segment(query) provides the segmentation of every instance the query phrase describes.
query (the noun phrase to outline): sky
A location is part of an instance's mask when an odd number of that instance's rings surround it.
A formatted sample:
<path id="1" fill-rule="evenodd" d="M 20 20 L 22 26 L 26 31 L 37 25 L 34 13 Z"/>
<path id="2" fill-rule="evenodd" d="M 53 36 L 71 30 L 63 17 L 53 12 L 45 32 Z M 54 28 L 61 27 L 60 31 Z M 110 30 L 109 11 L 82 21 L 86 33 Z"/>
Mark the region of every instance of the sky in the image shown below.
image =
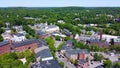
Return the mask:
<path id="1" fill-rule="evenodd" d="M 87 7 L 120 7 L 120 0 L 0 0 L 0 7 L 63 7 L 72 6 Z"/>

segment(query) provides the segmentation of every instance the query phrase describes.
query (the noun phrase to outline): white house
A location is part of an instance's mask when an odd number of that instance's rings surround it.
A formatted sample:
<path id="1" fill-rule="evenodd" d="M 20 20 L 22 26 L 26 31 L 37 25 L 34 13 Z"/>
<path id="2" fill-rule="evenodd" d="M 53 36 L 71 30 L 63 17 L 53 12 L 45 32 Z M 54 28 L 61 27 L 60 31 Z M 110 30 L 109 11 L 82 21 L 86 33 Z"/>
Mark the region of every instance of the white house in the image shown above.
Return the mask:
<path id="1" fill-rule="evenodd" d="M 108 41 L 106 42 L 110 42 L 111 39 L 114 39 L 114 41 L 117 41 L 118 36 L 108 35 L 102 35 L 102 39 Z"/>
<path id="2" fill-rule="evenodd" d="M 120 38 L 114 38 L 114 42 L 120 42 Z"/>
<path id="3" fill-rule="evenodd" d="M 9 28 L 5 28 L 5 32 L 7 33 L 11 33 L 11 29 Z"/>
<path id="4" fill-rule="evenodd" d="M 59 27 L 55 25 L 49 25 L 44 28 L 43 29 L 44 31 L 49 33 L 57 31 L 59 31 Z"/>
<path id="5" fill-rule="evenodd" d="M 56 22 L 63 24 L 65 23 L 64 20 L 59 20 Z"/>
<path id="6" fill-rule="evenodd" d="M 26 39 L 25 35 L 18 33 L 19 34 L 14 34 L 12 37 L 12 41 L 14 42 L 18 42 L 26 40 Z"/>
<path id="7" fill-rule="evenodd" d="M 1 35 L 4 39 L 5 40 L 11 40 L 12 37 L 10 33 L 5 33 L 7 32 L 1 34 Z"/>

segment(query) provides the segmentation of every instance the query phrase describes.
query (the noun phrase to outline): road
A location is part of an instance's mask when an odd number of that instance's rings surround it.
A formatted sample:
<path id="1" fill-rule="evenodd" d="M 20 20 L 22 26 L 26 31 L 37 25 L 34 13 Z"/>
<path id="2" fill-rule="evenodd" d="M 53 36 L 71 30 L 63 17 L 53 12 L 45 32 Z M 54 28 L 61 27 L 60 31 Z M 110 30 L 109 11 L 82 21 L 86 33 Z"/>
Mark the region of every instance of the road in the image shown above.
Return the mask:
<path id="1" fill-rule="evenodd" d="M 64 62 L 64 68 L 66 68 L 67 65 L 67 68 L 76 68 L 74 65 L 69 62 L 66 61 L 65 58 L 61 57 L 58 57 L 61 55 L 57 52 L 56 51 L 56 55 L 57 57 L 59 62 Z"/>

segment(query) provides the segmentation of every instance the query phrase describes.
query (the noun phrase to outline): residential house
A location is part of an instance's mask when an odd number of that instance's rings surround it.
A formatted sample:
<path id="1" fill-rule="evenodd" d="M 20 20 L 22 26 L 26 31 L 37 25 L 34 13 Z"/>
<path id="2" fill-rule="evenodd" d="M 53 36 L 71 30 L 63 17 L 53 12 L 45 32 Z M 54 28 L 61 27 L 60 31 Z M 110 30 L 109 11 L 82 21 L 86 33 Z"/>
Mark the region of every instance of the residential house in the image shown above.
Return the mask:
<path id="1" fill-rule="evenodd" d="M 74 20 L 80 21 L 80 18 L 75 18 Z"/>
<path id="2" fill-rule="evenodd" d="M 11 51 L 11 45 L 9 41 L 7 40 L 3 40 L 5 41 L 0 42 L 0 55 L 4 54 L 5 53 L 10 53 Z"/>
<path id="3" fill-rule="evenodd" d="M 67 50 L 65 53 L 65 57 L 66 55 L 67 60 L 74 59 L 72 60 L 77 60 L 78 58 L 78 54 L 76 50 L 72 49 L 73 50 Z"/>
<path id="4" fill-rule="evenodd" d="M 79 40 L 80 40 L 80 38 L 79 34 L 76 34 L 74 38 L 74 39 Z"/>
<path id="5" fill-rule="evenodd" d="M 81 34 L 80 37 L 81 42 L 82 41 L 93 40 L 97 40 L 101 41 L 102 39 L 102 33 L 98 32 L 97 32 L 92 35 L 87 35 Z"/>
<path id="6" fill-rule="evenodd" d="M 11 33 L 11 29 L 9 28 L 5 28 L 5 33 Z"/>
<path id="7" fill-rule="evenodd" d="M 68 60 L 71 59 L 75 60 L 82 59 L 86 59 L 89 55 L 89 54 L 88 50 L 84 49 L 78 49 L 74 50 L 76 49 L 70 49 L 72 50 L 67 50 L 65 53 L 66 58 L 68 58 Z"/>
<path id="8" fill-rule="evenodd" d="M 114 38 L 114 42 L 120 42 L 120 38 Z"/>
<path id="9" fill-rule="evenodd" d="M 23 26 L 21 25 L 19 26 L 13 26 L 12 28 L 16 29 L 17 33 L 20 33 L 25 35 L 26 33 L 26 31 L 23 31 Z"/>
<path id="10" fill-rule="evenodd" d="M 73 49 L 73 46 L 69 46 L 63 45 L 61 49 L 61 53 L 64 54 L 65 54 L 66 51 L 69 50 Z"/>
<path id="11" fill-rule="evenodd" d="M 54 32 L 50 34 L 55 37 L 55 36 L 59 36 L 64 39 L 64 38 L 67 36 L 59 32 Z"/>
<path id="12" fill-rule="evenodd" d="M 73 45 L 73 41 L 71 40 L 67 40 L 65 44 L 67 46 L 72 46 Z"/>
<path id="13" fill-rule="evenodd" d="M 44 32 L 40 31 L 38 33 L 37 31 L 38 38 L 42 39 L 48 37 L 49 35 Z"/>
<path id="14" fill-rule="evenodd" d="M 117 39 L 118 37 L 119 36 L 107 35 L 102 35 L 102 39 L 108 41 L 106 42 L 110 42 L 111 39 Z"/>
<path id="15" fill-rule="evenodd" d="M 20 42 L 26 40 L 26 39 L 25 35 L 19 33 L 17 34 L 12 35 L 12 42 Z"/>
<path id="16" fill-rule="evenodd" d="M 24 51 L 28 49 L 33 50 L 37 48 L 38 46 L 38 40 L 36 39 L 29 39 L 31 40 L 26 40 L 19 42 L 13 42 L 12 49 L 15 51 Z"/>
<path id="17" fill-rule="evenodd" d="M 78 59 L 87 59 L 85 58 L 89 57 L 89 53 L 87 49 L 81 49 L 77 48 L 76 50 L 78 54 Z"/>
<path id="18" fill-rule="evenodd" d="M 86 60 L 82 59 L 80 59 L 79 61 L 78 59 L 78 64 L 77 68 L 88 68 L 89 64 Z"/>
<path id="19" fill-rule="evenodd" d="M 48 33 L 50 33 L 54 32 L 59 31 L 59 27 L 55 25 L 49 25 L 44 28 L 42 30 Z"/>
<path id="20" fill-rule="evenodd" d="M 9 33 L 5 33 L 7 32 L 1 34 L 1 35 L 4 39 L 5 40 L 11 40 L 12 39 L 12 35 Z"/>
<path id="21" fill-rule="evenodd" d="M 59 20 L 56 22 L 63 24 L 65 23 L 64 20 Z"/>
<path id="22" fill-rule="evenodd" d="M 63 29 L 63 31 L 62 32 L 66 35 L 72 37 L 72 33 L 67 29 Z"/>

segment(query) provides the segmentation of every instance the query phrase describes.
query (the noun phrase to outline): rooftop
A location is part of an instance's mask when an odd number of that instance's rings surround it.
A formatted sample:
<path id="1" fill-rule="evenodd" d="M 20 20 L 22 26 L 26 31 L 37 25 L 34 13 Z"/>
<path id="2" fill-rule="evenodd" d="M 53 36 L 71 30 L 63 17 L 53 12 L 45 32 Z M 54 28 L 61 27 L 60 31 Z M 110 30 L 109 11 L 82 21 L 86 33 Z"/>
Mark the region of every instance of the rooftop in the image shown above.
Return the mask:
<path id="1" fill-rule="evenodd" d="M 5 41 L 0 42 L 0 46 L 3 46 L 9 44 L 9 41 L 7 40 L 3 40 Z"/>
<path id="2" fill-rule="evenodd" d="M 40 62 L 36 62 L 31 65 L 32 68 L 62 68 L 56 60 L 54 59 L 55 60 L 44 61 Z"/>
<path id="3" fill-rule="evenodd" d="M 39 41 L 38 46 L 39 47 L 43 46 L 47 46 L 47 44 L 45 40 L 43 39 Z"/>
<path id="4" fill-rule="evenodd" d="M 75 50 L 73 49 L 71 50 L 67 50 L 66 53 L 73 54 L 77 54 L 79 53 Z"/>
<path id="5" fill-rule="evenodd" d="M 52 57 L 52 56 L 49 49 L 45 49 L 41 51 L 36 53 L 36 58 L 41 57 L 41 58 L 45 58 Z"/>
<path id="6" fill-rule="evenodd" d="M 58 26 L 54 25 L 48 25 L 48 27 L 47 25 L 48 29 L 52 28 L 56 28 Z"/>
<path id="7" fill-rule="evenodd" d="M 37 34 L 40 35 L 45 35 L 45 32 L 39 31 L 37 31 Z"/>
<path id="8" fill-rule="evenodd" d="M 81 59 L 77 62 L 84 63 L 82 64 L 87 63 L 87 61 L 83 59 Z"/>
<path id="9" fill-rule="evenodd" d="M 62 46 L 61 50 L 69 50 L 73 48 L 74 47 L 63 45 L 65 46 Z"/>
<path id="10" fill-rule="evenodd" d="M 19 42 L 14 42 L 13 44 L 13 48 L 14 48 L 26 45 L 34 43 L 38 43 L 38 40 L 36 39 L 29 39 L 31 40 L 26 40 Z"/>
<path id="11" fill-rule="evenodd" d="M 24 34 L 18 33 L 19 34 L 14 34 L 19 37 L 21 36 L 24 36 Z"/>
<path id="12" fill-rule="evenodd" d="M 66 44 L 72 44 L 74 42 L 72 40 L 68 40 L 67 39 Z"/>

